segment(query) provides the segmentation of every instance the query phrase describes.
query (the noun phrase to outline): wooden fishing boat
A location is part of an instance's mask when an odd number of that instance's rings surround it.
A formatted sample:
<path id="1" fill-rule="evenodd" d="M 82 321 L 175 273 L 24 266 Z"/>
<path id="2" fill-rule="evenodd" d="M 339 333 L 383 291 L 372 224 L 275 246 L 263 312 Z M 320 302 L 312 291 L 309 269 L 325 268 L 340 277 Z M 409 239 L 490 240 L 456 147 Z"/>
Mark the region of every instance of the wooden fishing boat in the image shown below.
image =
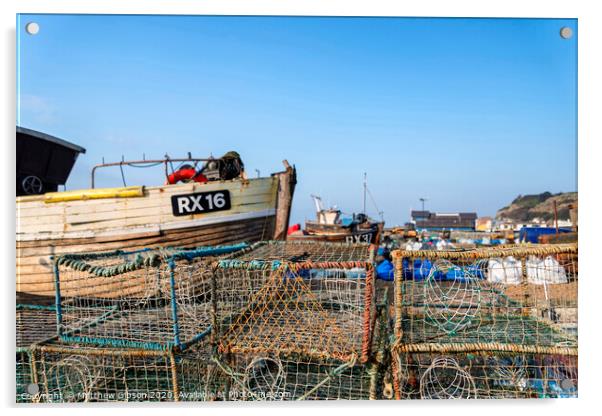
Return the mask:
<path id="1" fill-rule="evenodd" d="M 290 233 L 287 238 L 289 240 L 301 240 L 338 242 L 355 243 L 369 243 L 378 244 L 384 227 L 384 222 L 378 222 L 374 221 L 364 214 L 354 215 L 350 222 L 343 222 L 341 218 L 341 211 L 335 208 L 327 209 L 323 208 L 320 197 L 312 195 L 316 205 L 317 220 L 310 220 L 306 221 L 304 230 L 298 230 Z"/>
<path id="2" fill-rule="evenodd" d="M 67 253 L 95 252 L 117 250 L 135 250 L 148 247 L 185 247 L 217 245 L 273 239 L 285 239 L 296 180 L 296 169 L 284 161 L 285 170 L 262 178 L 247 179 L 244 174 L 229 180 L 214 179 L 203 183 L 194 182 L 159 186 L 134 186 L 118 188 L 90 189 L 77 191 L 48 193 L 41 195 L 16 197 L 17 226 L 16 231 L 17 278 L 16 287 L 18 300 L 41 301 L 55 295 L 53 268 L 51 256 Z M 135 162 L 120 162 L 101 166 L 127 165 Z M 160 160 L 167 166 L 178 159 Z"/>

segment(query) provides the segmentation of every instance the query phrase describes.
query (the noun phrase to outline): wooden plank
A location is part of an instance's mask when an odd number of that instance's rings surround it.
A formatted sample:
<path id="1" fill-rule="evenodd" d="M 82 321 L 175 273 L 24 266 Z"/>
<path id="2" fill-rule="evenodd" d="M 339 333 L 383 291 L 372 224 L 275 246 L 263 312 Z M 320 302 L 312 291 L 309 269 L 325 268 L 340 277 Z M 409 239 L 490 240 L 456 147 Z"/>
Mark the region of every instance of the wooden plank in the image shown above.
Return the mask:
<path id="1" fill-rule="evenodd" d="M 215 234 L 209 238 L 203 233 L 196 232 L 196 236 L 178 240 L 179 246 L 209 245 L 228 244 L 243 241 L 256 241 L 266 238 L 265 233 L 273 233 L 275 218 L 271 217 L 268 224 L 257 220 L 253 220 L 255 223 L 240 224 L 248 230 L 238 233 L 234 233 L 229 231 L 225 232 L 221 235 Z M 51 272 L 30 274 L 20 273 L 18 269 L 17 274 L 17 291 L 31 295 L 50 296 L 54 296 L 54 277 Z M 144 247 L 145 239 L 138 243 L 144 244 L 131 249 L 141 248 Z M 166 241 L 164 245 L 174 246 L 173 241 Z M 97 247 L 98 251 L 102 251 L 102 247 Z"/>
<path id="2" fill-rule="evenodd" d="M 277 209 L 275 230 L 273 238 L 276 240 L 285 240 L 287 235 L 293 196 L 296 183 L 296 172 L 295 168 L 289 165 L 288 161 L 284 160 L 283 163 L 286 168 L 285 172 L 280 173 L 273 175 L 279 179 L 278 185 L 277 204 Z"/>
<path id="3" fill-rule="evenodd" d="M 99 212 L 112 211 L 116 209 L 143 208 L 160 206 L 171 203 L 171 196 L 176 195 L 196 192 L 192 188 L 178 192 L 170 193 L 165 192 L 155 193 L 149 193 L 147 196 L 139 198 L 121 198 L 81 201 L 71 201 L 62 203 L 50 204 L 44 204 L 33 206 L 21 205 L 17 205 L 17 216 L 22 218 L 37 217 L 47 215 L 59 215 L 86 214 L 92 212 Z M 277 190 L 276 183 L 266 183 L 264 184 L 258 184 L 252 187 L 228 189 L 233 198 L 241 197 L 243 198 L 255 195 L 275 195 Z"/>
<path id="4" fill-rule="evenodd" d="M 130 205 L 124 205 L 115 200 L 111 205 L 111 209 L 104 210 L 99 212 L 96 211 L 94 205 L 86 206 L 87 211 L 76 216 L 70 215 L 63 211 L 62 213 L 56 213 L 50 216 L 45 216 L 43 210 L 39 211 L 37 216 L 25 217 L 17 216 L 17 227 L 18 233 L 22 233 L 33 232 L 36 226 L 40 232 L 51 232 L 66 231 L 70 227 L 61 226 L 61 224 L 72 224 L 105 219 L 118 218 L 131 218 L 138 217 L 141 213 L 146 212 L 150 215 L 164 215 L 164 218 L 173 218 L 171 210 L 171 199 L 162 197 L 152 200 L 152 205 L 146 204 L 134 207 Z M 268 193 L 250 193 L 242 195 L 232 195 L 232 213 L 245 212 L 247 208 L 260 203 L 268 204 L 275 206 L 274 192 Z M 201 215 L 220 215 L 219 212 L 208 214 L 198 214 Z M 104 211 L 104 215 L 99 213 Z"/>
<path id="5" fill-rule="evenodd" d="M 241 233 L 250 227 L 268 224 L 273 220 L 273 216 L 265 220 L 252 220 L 229 223 L 225 226 L 208 227 L 189 229 L 183 232 L 179 230 L 169 231 L 163 235 L 159 235 L 144 237 L 138 237 L 130 240 L 120 241 L 99 242 L 95 239 L 78 240 L 78 244 L 59 245 L 23 248 L 17 247 L 17 254 L 18 260 L 28 262 L 22 264 L 34 264 L 27 259 L 29 258 L 39 258 L 39 256 L 46 256 L 58 253 L 75 253 L 96 251 L 99 246 L 102 246 L 104 250 L 115 250 L 117 249 L 128 250 L 132 247 L 139 246 L 141 241 L 147 247 L 156 244 L 167 243 L 171 241 L 177 243 L 183 240 L 204 238 L 209 239 L 218 239 L 223 237 L 230 233 Z"/>
<path id="6" fill-rule="evenodd" d="M 33 224 L 51 224 L 60 221 L 66 223 L 65 230 L 69 230 L 69 226 L 76 226 L 82 224 L 119 219 L 124 219 L 145 218 L 159 216 L 166 219 L 171 218 L 175 218 L 172 212 L 171 201 L 154 207 L 130 208 L 129 207 L 122 210 L 106 210 L 99 212 L 92 211 L 84 214 L 77 214 L 73 215 L 65 214 L 49 216 L 43 216 L 20 218 L 21 220 L 17 228 L 20 232 L 24 232 Z M 243 198 L 239 197 L 232 200 L 232 206 L 235 213 L 239 207 L 244 207 L 259 203 L 270 204 L 273 200 L 270 194 L 258 194 Z"/>
<path id="7" fill-rule="evenodd" d="M 120 246 L 128 246 L 128 244 L 136 239 L 151 238 L 157 241 L 173 236 L 177 239 L 181 235 L 198 233 L 199 227 L 188 227 L 161 232 L 158 228 L 155 231 L 126 234 L 111 236 L 95 236 L 91 238 L 84 239 L 80 238 L 73 238 L 54 240 L 41 240 L 19 241 L 16 242 L 17 249 L 24 248 L 55 247 L 73 245 L 78 246 L 88 244 L 108 243 L 109 244 L 114 243 L 116 248 Z M 247 220 L 235 221 L 225 223 L 227 229 Z M 267 217 L 265 220 L 270 220 Z M 260 217 L 258 220 L 262 220 Z"/>
<path id="8" fill-rule="evenodd" d="M 48 204 L 43 202 L 43 200 L 17 203 L 17 214 L 23 217 L 34 215 L 42 210 L 48 210 L 49 213 L 61 213 L 61 207 L 67 207 L 67 213 L 85 213 L 95 209 L 91 207 L 102 207 L 110 209 L 116 204 L 118 205 L 142 207 L 147 206 L 148 201 L 154 201 L 156 197 L 161 197 L 167 199 L 171 198 L 172 195 L 196 192 L 203 192 L 227 189 L 234 195 L 252 194 L 259 193 L 270 193 L 275 191 L 277 183 L 273 178 L 250 179 L 248 185 L 243 185 L 241 181 L 236 181 L 214 182 L 207 184 L 193 184 L 173 185 L 162 187 L 150 188 L 146 188 L 145 197 L 135 198 L 115 198 L 92 200 L 68 201 L 69 202 Z"/>
<path id="9" fill-rule="evenodd" d="M 57 240 L 67 238 L 86 238 L 111 235 L 117 236 L 125 234 L 136 233 L 158 230 L 167 230 L 192 227 L 204 225 L 216 224 L 253 218 L 258 218 L 273 215 L 275 210 L 270 208 L 262 210 L 253 210 L 251 205 L 245 208 L 240 208 L 237 210 L 242 212 L 221 211 L 204 215 L 200 214 L 190 216 L 174 217 L 178 219 L 169 223 L 161 223 L 159 218 L 155 217 L 151 217 L 144 221 L 136 220 L 137 221 L 119 220 L 111 222 L 110 226 L 103 229 L 99 228 L 95 229 L 85 228 L 81 230 L 65 231 L 59 230 L 21 233 L 17 233 L 17 241 L 38 240 Z M 226 215 L 222 214 L 225 212 L 229 213 Z"/>
<path id="10" fill-rule="evenodd" d="M 167 231 L 158 236 L 137 238 L 131 240 L 119 241 L 99 242 L 95 239 L 88 239 L 80 240 L 80 244 L 74 244 L 65 246 L 57 245 L 36 247 L 24 249 L 17 248 L 17 260 L 19 264 L 36 264 L 30 259 L 55 254 L 85 252 L 120 249 L 129 250 L 142 245 L 146 247 L 172 245 L 181 247 L 181 242 L 188 239 L 197 240 L 209 240 L 213 243 L 231 234 L 238 235 L 245 234 L 245 231 L 262 228 L 270 228 L 274 220 L 273 216 L 266 218 L 253 219 L 211 226 L 204 226 L 183 230 Z M 265 234 L 262 238 L 269 238 Z"/>
<path id="11" fill-rule="evenodd" d="M 74 202 L 68 202 L 57 204 L 46 205 L 29 209 L 20 209 L 17 206 L 17 217 L 23 218 L 38 217 L 42 217 L 48 215 L 85 215 L 91 213 L 104 212 L 109 211 L 160 207 L 166 205 L 171 206 L 171 195 L 161 194 L 152 194 L 142 198 L 128 198 L 103 200 L 75 201 L 80 204 L 74 205 Z M 275 189 L 271 188 L 251 188 L 247 189 L 243 192 L 234 192 L 230 191 L 233 202 L 239 203 L 243 203 L 246 198 L 253 200 L 254 197 L 263 196 L 267 199 L 274 199 Z"/>

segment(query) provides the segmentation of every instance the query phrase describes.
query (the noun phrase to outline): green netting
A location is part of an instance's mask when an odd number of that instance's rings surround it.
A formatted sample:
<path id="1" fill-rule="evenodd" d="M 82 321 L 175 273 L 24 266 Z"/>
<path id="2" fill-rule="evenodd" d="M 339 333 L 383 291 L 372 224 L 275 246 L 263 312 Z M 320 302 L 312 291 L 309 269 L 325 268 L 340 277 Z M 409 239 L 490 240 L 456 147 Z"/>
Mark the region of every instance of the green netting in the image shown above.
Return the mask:
<path id="1" fill-rule="evenodd" d="M 202 247 L 189 250 L 166 249 L 142 250 L 131 252 L 120 252 L 60 256 L 55 261 L 55 274 L 57 285 L 57 304 L 58 332 L 63 341 L 106 346 L 149 349 L 168 349 L 174 346 L 183 349 L 205 337 L 211 330 L 211 292 L 212 262 L 220 257 L 248 247 L 247 243 L 232 246 Z"/>

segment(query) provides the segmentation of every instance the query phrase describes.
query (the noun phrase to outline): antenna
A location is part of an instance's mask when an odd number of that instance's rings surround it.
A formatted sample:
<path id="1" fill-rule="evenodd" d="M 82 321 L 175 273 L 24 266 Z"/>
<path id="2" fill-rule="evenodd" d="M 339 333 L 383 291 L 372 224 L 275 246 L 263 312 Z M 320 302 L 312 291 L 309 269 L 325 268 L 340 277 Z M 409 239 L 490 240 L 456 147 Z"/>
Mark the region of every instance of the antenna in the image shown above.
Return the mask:
<path id="1" fill-rule="evenodd" d="M 364 189 L 363 198 L 363 212 L 365 216 L 366 214 L 366 203 L 367 185 L 367 174 L 368 173 L 364 172 L 364 180 L 363 185 Z"/>
<path id="2" fill-rule="evenodd" d="M 313 194 L 310 195 L 314 202 L 318 215 L 322 210 L 323 212 L 323 206 L 322 202 L 321 197 Z"/>

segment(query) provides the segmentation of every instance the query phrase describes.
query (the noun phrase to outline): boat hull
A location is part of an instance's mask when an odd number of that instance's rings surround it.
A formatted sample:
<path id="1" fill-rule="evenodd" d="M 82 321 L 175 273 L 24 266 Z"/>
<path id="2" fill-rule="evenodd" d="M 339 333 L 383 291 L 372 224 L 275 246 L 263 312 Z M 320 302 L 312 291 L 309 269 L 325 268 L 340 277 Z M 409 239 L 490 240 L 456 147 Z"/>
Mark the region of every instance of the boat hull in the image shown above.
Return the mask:
<path id="1" fill-rule="evenodd" d="M 382 233 L 384 223 L 374 223 L 365 228 L 357 227 L 354 229 L 343 227 L 339 225 L 323 224 L 307 221 L 305 232 L 299 232 L 288 235 L 287 240 L 340 242 L 349 243 L 367 243 L 378 244 Z"/>
<path id="2" fill-rule="evenodd" d="M 138 196 L 113 197 L 94 199 L 82 199 L 61 201 L 54 195 L 56 202 L 48 202 L 49 196 L 17 197 L 17 272 L 16 287 L 18 301 L 33 299 L 39 301 L 54 296 L 55 292 L 52 255 L 97 252 L 117 250 L 134 250 L 151 247 L 189 247 L 226 244 L 282 238 L 288 225 L 295 173 L 294 168 L 289 168 L 285 171 L 266 178 L 212 182 L 204 184 L 195 183 L 147 188 Z M 175 215 L 171 196 L 221 191 L 228 190 L 231 201 L 229 210 L 187 215 Z M 66 284 L 71 288 L 69 296 L 79 296 L 76 286 Z"/>

